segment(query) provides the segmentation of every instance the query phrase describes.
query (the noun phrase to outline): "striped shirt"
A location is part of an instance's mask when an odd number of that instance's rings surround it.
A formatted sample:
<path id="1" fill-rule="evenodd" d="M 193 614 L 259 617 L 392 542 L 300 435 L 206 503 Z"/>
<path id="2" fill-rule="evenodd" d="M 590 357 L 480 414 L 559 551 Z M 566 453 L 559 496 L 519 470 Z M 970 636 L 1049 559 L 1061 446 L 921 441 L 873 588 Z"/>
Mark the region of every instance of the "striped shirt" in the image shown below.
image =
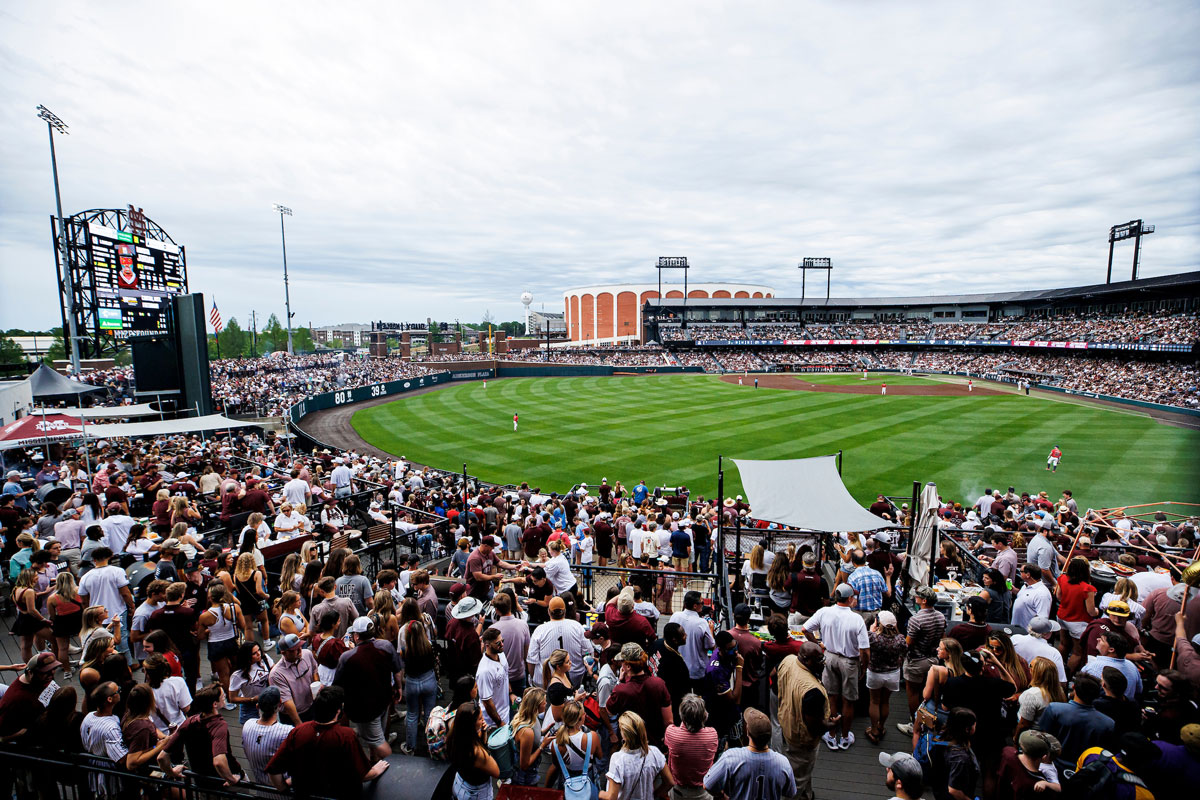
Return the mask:
<path id="1" fill-rule="evenodd" d="M 923 608 L 909 620 L 907 628 L 907 635 L 911 640 L 908 646 L 907 658 L 911 661 L 921 659 L 936 657 L 937 647 L 946 630 L 946 620 L 942 613 L 933 608 Z"/>
<path id="2" fill-rule="evenodd" d="M 241 735 L 242 745 L 251 769 L 253 780 L 258 784 L 271 785 L 270 778 L 266 771 L 266 766 L 282 745 L 287 736 L 293 729 L 292 725 L 280 722 L 266 726 L 256 719 L 251 719 L 244 724 Z"/>

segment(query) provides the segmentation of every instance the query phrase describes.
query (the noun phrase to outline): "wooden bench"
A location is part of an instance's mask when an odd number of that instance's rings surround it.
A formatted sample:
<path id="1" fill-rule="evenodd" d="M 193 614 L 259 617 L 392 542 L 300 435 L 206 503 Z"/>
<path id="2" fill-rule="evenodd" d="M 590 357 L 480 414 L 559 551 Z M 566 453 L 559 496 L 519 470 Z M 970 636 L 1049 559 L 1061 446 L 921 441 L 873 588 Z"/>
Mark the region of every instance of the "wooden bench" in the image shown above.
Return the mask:
<path id="1" fill-rule="evenodd" d="M 390 540 L 392 534 L 391 525 L 387 523 L 379 523 L 368 528 L 364 533 L 365 545 L 371 545 L 376 544 Z"/>

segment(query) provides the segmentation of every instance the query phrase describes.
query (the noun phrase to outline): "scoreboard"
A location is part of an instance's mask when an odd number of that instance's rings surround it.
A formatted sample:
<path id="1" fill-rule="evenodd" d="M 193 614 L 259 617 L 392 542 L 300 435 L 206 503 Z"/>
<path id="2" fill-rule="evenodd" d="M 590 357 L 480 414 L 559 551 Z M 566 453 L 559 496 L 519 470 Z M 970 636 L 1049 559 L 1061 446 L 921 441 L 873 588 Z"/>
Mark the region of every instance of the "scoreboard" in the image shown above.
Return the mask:
<path id="1" fill-rule="evenodd" d="M 94 222 L 88 222 L 86 242 L 88 261 L 92 271 L 99 328 L 121 339 L 167 332 L 166 310 L 173 295 L 187 293 L 187 279 L 184 249 L 178 245 L 154 239 L 138 232 L 122 231 Z"/>

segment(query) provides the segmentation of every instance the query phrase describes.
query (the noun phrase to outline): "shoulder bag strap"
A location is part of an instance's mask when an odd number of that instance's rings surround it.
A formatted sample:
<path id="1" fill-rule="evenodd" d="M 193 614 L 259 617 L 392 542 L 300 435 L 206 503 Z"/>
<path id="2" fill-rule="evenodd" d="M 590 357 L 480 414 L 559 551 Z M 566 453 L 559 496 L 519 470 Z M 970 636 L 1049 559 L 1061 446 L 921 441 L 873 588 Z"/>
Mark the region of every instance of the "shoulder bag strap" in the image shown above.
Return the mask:
<path id="1" fill-rule="evenodd" d="M 570 776 L 556 742 L 552 746 L 552 747 L 560 769 L 562 773 L 564 781 Z"/>

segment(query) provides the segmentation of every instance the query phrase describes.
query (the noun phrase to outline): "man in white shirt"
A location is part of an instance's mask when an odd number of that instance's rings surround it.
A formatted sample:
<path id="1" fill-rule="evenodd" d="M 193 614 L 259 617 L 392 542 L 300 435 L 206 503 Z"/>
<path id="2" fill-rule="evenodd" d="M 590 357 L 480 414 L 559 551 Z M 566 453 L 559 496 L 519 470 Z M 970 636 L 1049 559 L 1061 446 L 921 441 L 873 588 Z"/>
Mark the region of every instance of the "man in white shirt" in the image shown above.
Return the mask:
<path id="1" fill-rule="evenodd" d="M 1048 537 L 1052 533 L 1047 527 L 1040 527 L 1034 537 L 1028 544 L 1026 555 L 1026 562 L 1039 567 L 1045 577 L 1052 578 L 1058 574 L 1060 569 L 1060 562 L 1065 560 L 1058 552 Z"/>
<path id="2" fill-rule="evenodd" d="M 1026 628 L 1034 617 L 1049 617 L 1052 601 L 1052 597 L 1042 578 L 1042 570 L 1033 564 L 1025 564 L 1020 571 L 1020 575 L 1025 584 L 1019 591 L 1013 605 L 1011 622 L 1015 626 Z"/>
<path id="3" fill-rule="evenodd" d="M 109 515 L 98 521 L 105 533 L 104 544 L 114 553 L 123 552 L 130 529 L 138 521 L 130 516 L 121 512 L 121 506 L 116 503 L 110 503 L 105 512 Z"/>
<path id="4" fill-rule="evenodd" d="M 282 487 L 283 495 L 286 500 L 293 505 L 298 505 L 303 504 L 308 505 L 311 501 L 311 491 L 308 483 L 300 478 L 300 472 L 298 468 L 291 471 L 291 479 Z"/>
<path id="5" fill-rule="evenodd" d="M 134 610 L 131 622 L 130 641 L 133 647 L 135 664 L 146 660 L 146 654 L 142 643 L 146 634 L 146 624 L 151 614 L 165 605 L 166 591 L 170 584 L 167 580 L 156 580 L 151 582 L 147 588 L 147 599 Z"/>
<path id="6" fill-rule="evenodd" d="M 631 554 L 635 560 L 639 560 L 642 554 L 643 533 L 640 524 L 636 522 L 631 522 L 627 531 L 627 540 L 629 549 Z"/>
<path id="7" fill-rule="evenodd" d="M 1067 678 L 1061 652 L 1046 640 L 1062 627 L 1058 623 L 1042 615 L 1030 620 L 1027 628 L 1029 632 L 1027 635 L 1013 635 L 1011 639 L 1015 652 L 1029 663 L 1038 656 L 1050 659 L 1056 666 L 1060 683 L 1066 684 Z"/>
<path id="8" fill-rule="evenodd" d="M 823 739 L 830 750 L 847 749 L 854 744 L 854 736 L 850 731 L 859 692 L 858 685 L 859 673 L 865 671 L 869 662 L 870 646 L 866 625 L 861 616 L 852 609 L 856 591 L 848 584 L 840 584 L 834 592 L 836 605 L 820 608 L 802 627 L 803 634 L 811 641 L 816 642 L 814 631 L 821 632 L 821 643 L 825 649 L 826 661 L 821 680 L 829 696 L 830 710 L 837 711 L 839 700 L 841 704 L 840 736 L 836 735 L 836 728 L 825 733 Z"/>
<path id="9" fill-rule="evenodd" d="M 703 604 L 701 593 L 693 590 L 685 593 L 683 600 L 683 610 L 674 613 L 669 621 L 680 625 L 686 634 L 686 642 L 678 649 L 688 669 L 693 691 L 699 691 L 703 683 L 709 658 L 708 652 L 717 645 L 709 623 L 697 613 Z"/>
<path id="10" fill-rule="evenodd" d="M 551 558 L 542 566 L 557 595 L 570 591 L 576 587 L 576 579 L 571 571 L 570 564 L 563 550 L 561 540 L 556 540 L 549 543 L 548 548 Z"/>
<path id="11" fill-rule="evenodd" d="M 583 626 L 574 620 L 565 619 L 565 603 L 561 597 L 550 597 L 548 608 L 550 620 L 537 626 L 530 639 L 526 660 L 528 671 L 534 685 L 543 686 L 542 664 L 555 649 L 565 649 L 570 656 L 571 664 L 570 675 L 573 687 L 579 687 L 585 675 L 591 674 L 591 669 L 585 662 L 585 657 L 592 654 L 592 647 L 586 638 Z"/>
<path id="12" fill-rule="evenodd" d="M 497 727 L 505 724 L 509 721 L 511 698 L 507 659 L 503 652 L 504 643 L 501 631 L 493 627 L 483 633 L 481 639 L 483 655 L 477 668 L 476 681 L 479 702 L 484 712 L 487 728 Z"/>
<path id="13" fill-rule="evenodd" d="M 339 498 L 350 496 L 353 492 L 353 473 L 350 468 L 346 466 L 340 458 L 335 460 L 336 466 L 331 474 L 331 479 L 335 486 L 334 496 Z"/>

